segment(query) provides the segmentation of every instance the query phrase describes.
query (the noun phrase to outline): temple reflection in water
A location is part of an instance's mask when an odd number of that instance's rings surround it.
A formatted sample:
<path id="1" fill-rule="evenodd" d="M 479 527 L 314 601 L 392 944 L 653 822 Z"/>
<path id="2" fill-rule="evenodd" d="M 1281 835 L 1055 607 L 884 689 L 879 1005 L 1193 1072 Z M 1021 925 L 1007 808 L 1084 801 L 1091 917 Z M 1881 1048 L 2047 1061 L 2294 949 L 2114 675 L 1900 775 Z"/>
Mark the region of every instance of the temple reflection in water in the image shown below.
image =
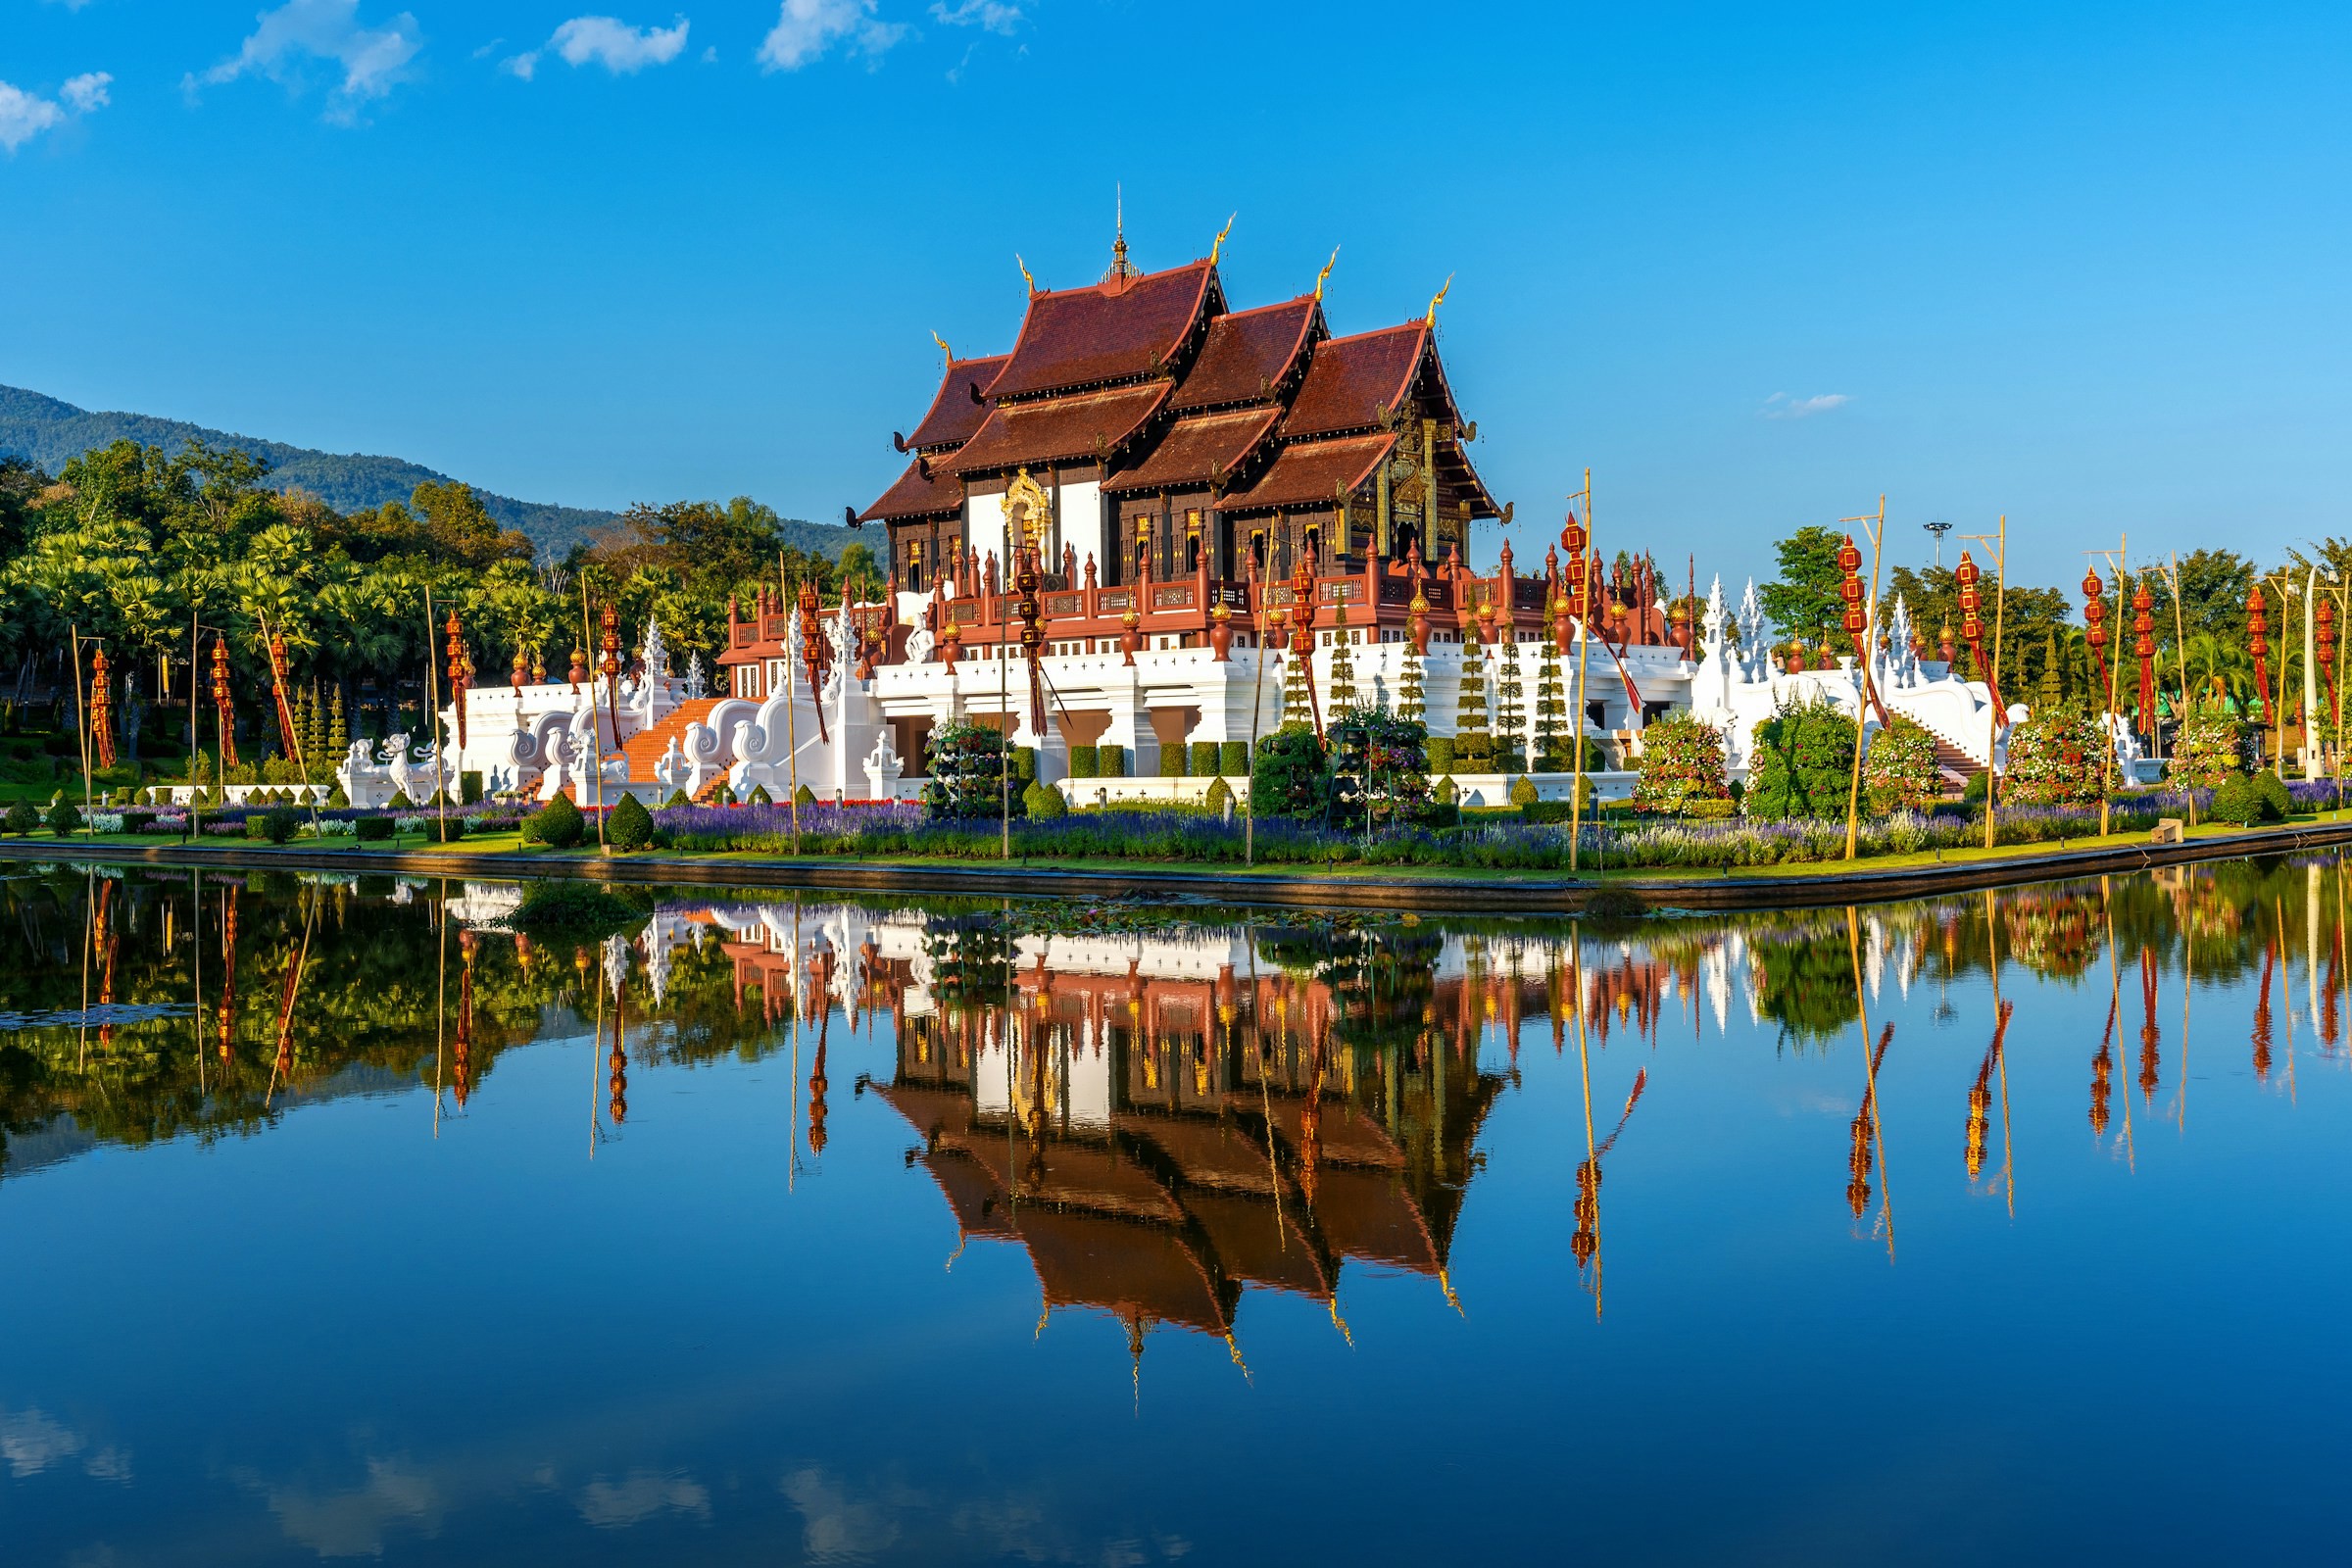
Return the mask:
<path id="1" fill-rule="evenodd" d="M 1909 993 L 1968 976 L 1990 982 L 1990 1015 L 1963 1020 L 1941 1005 L 1930 1025 L 1979 1031 L 1949 1088 L 1957 1175 L 2014 1201 L 2009 1048 L 2036 1020 L 2017 1012 L 2016 975 L 2106 995 L 2095 1038 L 2039 1042 L 2082 1062 L 2077 1115 L 2129 1161 L 2147 1122 L 2187 1125 L 2190 983 L 2243 989 L 2206 1028 L 2230 1037 L 2256 1086 L 2293 1095 L 2298 1054 L 2341 1062 L 2346 878 L 2332 860 L 2247 863 L 1873 908 L 1657 921 L 1608 931 L 1552 921 L 1426 922 L 1262 915 L 1252 924 L 1033 905 L 942 908 L 783 899 L 669 900 L 626 938 L 536 943 L 502 928 L 520 896 L 510 884 L 62 872 L 9 880 L 4 896 L 32 960 L 0 1030 L 6 1178 L 105 1144 L 259 1131 L 305 1102 L 429 1086 L 437 1115 L 464 1116 L 508 1049 L 593 1033 L 600 1061 L 595 1137 L 626 1127 L 631 1070 L 792 1052 L 794 1161 L 823 1155 L 844 1086 L 886 1101 L 966 1245 L 976 1239 L 1018 1246 L 1036 1272 L 1046 1316 L 1069 1306 L 1115 1316 L 1136 1348 L 1161 1325 L 1237 1342 L 1240 1305 L 1251 1287 L 1311 1298 L 1347 1333 L 1341 1279 L 1350 1262 L 1455 1297 L 1451 1254 L 1484 1126 L 1530 1045 L 1549 1044 L 1579 1079 L 1585 1125 L 1548 1132 L 1579 1147 L 1563 1238 L 1596 1298 L 1603 1160 L 1642 1102 L 1654 1051 L 1684 1037 L 1746 1036 L 1802 1058 L 1851 1051 L 1837 1099 L 1843 1204 L 1860 1231 L 1892 1233 L 1877 1083 L 1916 1058 Z M 1642 1058 L 1596 1071 L 1602 1050 L 1631 1039 Z"/>
<path id="2" fill-rule="evenodd" d="M 1290 934 L 1216 927 L 1146 936 L 1009 936 L 996 920 L 893 919 L 840 907 L 816 923 L 802 983 L 830 988 L 852 1015 L 877 1007 L 891 1020 L 893 1068 L 859 1080 L 901 1114 L 916 1140 L 907 1156 L 935 1180 L 958 1227 L 958 1246 L 983 1238 L 1021 1246 L 1036 1270 L 1046 1309 L 1089 1306 L 1117 1316 L 1135 1344 L 1161 1323 L 1229 1339 L 1247 1287 L 1292 1292 L 1323 1303 L 1338 1323 L 1341 1268 L 1349 1260 L 1425 1277 L 1448 1293 L 1447 1258 L 1480 1126 L 1505 1081 L 1478 1064 L 1477 1041 L 1489 1019 L 1516 1024 L 1527 987 L 1474 974 L 1469 941 L 1395 933 L 1378 951 L 1308 929 Z M 772 907 L 713 912 L 729 927 L 737 987 L 790 998 L 793 941 L 786 913 Z"/>

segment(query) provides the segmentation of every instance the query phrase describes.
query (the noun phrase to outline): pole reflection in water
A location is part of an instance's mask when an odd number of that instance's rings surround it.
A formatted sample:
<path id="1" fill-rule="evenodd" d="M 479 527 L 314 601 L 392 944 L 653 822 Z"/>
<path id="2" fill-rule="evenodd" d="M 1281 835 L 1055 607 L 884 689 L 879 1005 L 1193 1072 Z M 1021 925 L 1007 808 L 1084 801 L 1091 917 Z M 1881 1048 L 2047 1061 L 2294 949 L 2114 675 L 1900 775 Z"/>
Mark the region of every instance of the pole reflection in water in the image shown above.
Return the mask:
<path id="1" fill-rule="evenodd" d="M 1038 1472 L 1118 1461 L 1118 1487 L 1036 1511 L 1079 1519 L 1149 1493 L 1205 1560 L 1248 1559 L 1214 1502 L 1156 1482 L 1223 1431 L 1263 1423 L 1307 1484 L 1368 1514 L 1408 1480 L 1393 1451 L 1416 1434 L 1547 1431 L 1573 1398 L 1608 1399 L 1629 1465 L 1578 1446 L 1579 1511 L 1666 1557 L 1716 1555 L 1631 1460 L 1726 1459 L 1713 1435 L 1769 1406 L 1806 1430 L 1851 1400 L 1851 1303 L 1936 1344 L 1996 1332 L 2048 1387 L 1994 1363 L 1965 1437 L 1990 1474 L 2063 1527 L 2074 1504 L 2034 1489 L 2059 1410 L 2182 1497 L 2180 1410 L 2276 1421 L 2296 1441 L 2327 1430 L 2326 1376 L 2246 1389 L 2203 1353 L 2217 1318 L 2312 1345 L 2341 1297 L 2324 1246 L 2352 1105 L 2342 1028 L 2347 892 L 2338 862 L 2306 857 L 1876 906 L 1614 922 L 1276 914 L 1230 920 L 1143 906 L 907 905 L 677 893 L 629 930 L 516 935 L 511 887 L 327 877 L 27 875 L 0 883 L 32 961 L 0 979 L 0 1212 L 31 1254 L 65 1263 L 44 1285 L 45 1356 L 0 1357 L 0 1490 L 44 1548 L 88 1520 L 157 1509 L 289 1521 L 355 1515 L 295 1505 L 270 1431 L 318 1452 L 357 1440 L 385 1503 L 334 1555 L 482 1555 L 530 1487 L 561 1490 L 583 1529 L 710 1529 L 790 1506 L 819 1542 L 862 1519 L 880 1544 L 834 1558 L 1106 1557 L 1138 1532 L 988 1552 L 906 1522 L 950 1494 L 936 1413 L 1016 1398 L 1067 1436 Z M 257 1417 L 195 1446 L 165 1418 L 171 1403 L 61 1323 L 159 1332 L 106 1259 L 123 1246 L 172 1278 L 178 1387 Z M 424 1281 L 458 1271 L 488 1308 L 448 1370 L 484 1394 L 461 1427 L 404 1397 L 370 1312 L 429 1318 Z M 138 1453 L 138 1480 L 107 1509 L 48 1503 L 24 1454 L 82 1454 L 22 1412 L 89 1409 Z M 2136 1352 L 2161 1348 L 2180 1404 L 2075 1382 L 2058 1346 L 2129 1305 Z M 332 1365 L 343 1405 L 295 1378 L 261 1388 L 210 1357 L 265 1289 L 288 1356 Z M 1331 1528 L 1317 1544 L 1250 1513 L 1291 1554 L 1425 1555 L 1445 1542 Z M 2199 1079 L 2200 1135 L 2188 1138 L 2193 1012 L 2216 1010 L 2253 1049 Z M 321 1258 L 269 1261 L 227 1217 L 251 1191 Z M 1949 1378 L 1888 1342 L 1867 1356 L 1892 1410 Z M 2226 1299 L 2177 1268 L 2182 1203 L 2228 1256 Z M 598 1248 L 632 1260 L 590 1312 L 548 1288 Z M 1500 1506 L 1451 1544 L 1498 1560 L 1544 1555 Z M 906 1451 L 935 1467 L 825 1513 L 813 1499 Z M 570 1160 L 577 1041 L 590 1024 L 590 1177 Z M 417 1199 L 337 1226 L 328 1196 L 380 1190 Z M 1692 1375 L 1645 1397 L 1624 1369 L 1681 1356 Z M 614 1321 L 659 1323 L 636 1357 L 598 1360 Z M 1891 1424 L 1905 1465 L 1934 1467 L 1938 1429 Z M 238 980 L 269 997 L 270 1042 L 240 1034 Z M 1905 1195 L 1898 1260 L 1888 1147 L 1914 1133 Z M 1844 1211 L 1824 1192 L 1824 1156 L 1843 1134 Z M 1535 1477 L 1505 1443 L 1481 1459 L 1515 1483 Z M 41 1331 L 18 1302 L 0 1327 L 29 1345 Z M 2095 1035 L 2086 1142 L 2079 1052 Z M 2015 1225 L 2020 1163 L 2041 1200 Z M 568 1353 L 600 1382 L 572 1404 Z M 367 1267 L 324 1260 L 365 1235 Z M 2137 1148 L 2133 1117 L 2178 1128 Z M 1304 1410 L 1317 1442 L 1273 1424 Z"/>

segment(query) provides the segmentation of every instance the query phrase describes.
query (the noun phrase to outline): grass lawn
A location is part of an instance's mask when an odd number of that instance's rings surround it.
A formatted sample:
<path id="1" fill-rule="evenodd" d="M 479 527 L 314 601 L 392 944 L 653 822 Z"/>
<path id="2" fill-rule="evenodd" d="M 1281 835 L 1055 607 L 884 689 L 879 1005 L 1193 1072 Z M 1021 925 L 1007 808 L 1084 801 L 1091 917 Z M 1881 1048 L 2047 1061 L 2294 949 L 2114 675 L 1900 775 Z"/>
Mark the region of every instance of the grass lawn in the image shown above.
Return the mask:
<path id="1" fill-rule="evenodd" d="M 1627 885 L 1792 877 L 1823 877 L 2020 859 L 2063 852 L 2146 845 L 2143 831 L 1986 850 L 1975 848 L 1828 861 L 1794 861 L 1765 866 L 1722 868 L 1583 868 L 1581 876 Z M 1346 881 L 1414 879 L 1490 882 L 1553 882 L 1568 873 L 1549 869 L 1494 869 L 1462 866 L 1261 863 L 1200 861 L 1161 862 L 1099 857 L 1048 859 L 1018 857 L 1008 864 L 1024 870 L 1062 870 L 1118 874 L 1162 869 L 1196 875 L 1278 878 L 1306 876 Z M 352 839 L 297 840 L 281 848 L 297 853 L 324 850 L 339 854 L 391 856 L 427 852 L 459 858 L 520 854 L 549 862 L 549 870 L 601 858 L 593 842 L 568 852 L 523 845 L 517 831 L 475 833 L 444 847 L 416 834 L 365 844 Z M 954 867 L 981 871 L 1007 863 L 985 858 L 879 855 L 853 862 L 870 866 Z M 762 852 L 740 851 L 692 855 L 650 851 L 648 858 L 681 863 L 774 864 L 782 858 Z M 183 845 L 177 834 L 110 835 L 100 838 L 76 834 L 69 842 L 105 849 Z M 280 848 L 258 840 L 221 837 L 199 841 L 228 857 L 270 853 Z M 2297 815 L 2284 826 L 2318 826 L 2352 821 L 2352 809 Z M 2190 831 L 2198 841 L 2231 837 L 2242 830 L 2209 822 Z M 35 845 L 60 842 L 44 829 L 20 842 Z M 846 862 L 844 857 L 805 856 L 815 862 Z"/>

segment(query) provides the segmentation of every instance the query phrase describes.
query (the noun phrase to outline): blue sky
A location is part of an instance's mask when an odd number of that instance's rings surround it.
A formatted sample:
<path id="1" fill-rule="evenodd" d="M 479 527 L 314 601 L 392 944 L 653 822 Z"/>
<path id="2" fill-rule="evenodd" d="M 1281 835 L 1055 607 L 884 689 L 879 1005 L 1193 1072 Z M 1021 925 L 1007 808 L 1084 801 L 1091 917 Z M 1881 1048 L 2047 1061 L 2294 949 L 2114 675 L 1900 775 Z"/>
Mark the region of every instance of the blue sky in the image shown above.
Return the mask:
<path id="1" fill-rule="evenodd" d="M 2071 582 L 2086 549 L 2130 530 L 2134 553 L 2221 542 L 2261 553 L 2338 531 L 2347 415 L 2346 168 L 2352 12 L 2313 6 L 1675 7 L 1145 4 L 1130 0 L 821 0 L 585 10 L 581 2 L 0 0 L 0 381 L 317 447 L 401 454 L 507 494 L 586 505 L 746 493 L 817 519 L 880 491 L 936 380 L 935 329 L 964 354 L 1008 347 L 1023 300 L 1014 253 L 1050 287 L 1093 280 L 1107 261 L 1115 187 L 1145 266 L 1194 259 L 1237 211 L 1222 269 L 1240 304 L 1299 293 L 1339 244 L 1327 308 L 1341 332 L 1413 317 L 1450 273 L 1443 346 L 1492 488 L 1518 505 L 1522 552 L 1538 554 L 1589 463 L 1603 545 L 1637 543 L 1733 576 L 1768 570 L 1772 537 L 1889 500 L 1891 561 L 1925 560 L 1932 517 L 1974 532 L 2009 513 L 2019 577 Z"/>

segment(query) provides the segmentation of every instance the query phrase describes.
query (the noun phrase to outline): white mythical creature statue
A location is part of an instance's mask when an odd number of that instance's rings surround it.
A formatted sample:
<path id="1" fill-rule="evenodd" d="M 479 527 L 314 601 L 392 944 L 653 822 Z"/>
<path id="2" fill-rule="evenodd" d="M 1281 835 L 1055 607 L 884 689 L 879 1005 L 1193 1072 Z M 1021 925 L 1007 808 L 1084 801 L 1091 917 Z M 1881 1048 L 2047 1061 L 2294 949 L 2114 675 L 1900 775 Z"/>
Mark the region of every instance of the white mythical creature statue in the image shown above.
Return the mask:
<path id="1" fill-rule="evenodd" d="M 1769 617 L 1762 608 L 1754 581 L 1751 577 L 1746 584 L 1737 620 L 1737 628 L 1740 651 L 1740 662 L 1744 676 L 1750 683 L 1760 683 L 1769 679 L 1773 632 Z"/>

